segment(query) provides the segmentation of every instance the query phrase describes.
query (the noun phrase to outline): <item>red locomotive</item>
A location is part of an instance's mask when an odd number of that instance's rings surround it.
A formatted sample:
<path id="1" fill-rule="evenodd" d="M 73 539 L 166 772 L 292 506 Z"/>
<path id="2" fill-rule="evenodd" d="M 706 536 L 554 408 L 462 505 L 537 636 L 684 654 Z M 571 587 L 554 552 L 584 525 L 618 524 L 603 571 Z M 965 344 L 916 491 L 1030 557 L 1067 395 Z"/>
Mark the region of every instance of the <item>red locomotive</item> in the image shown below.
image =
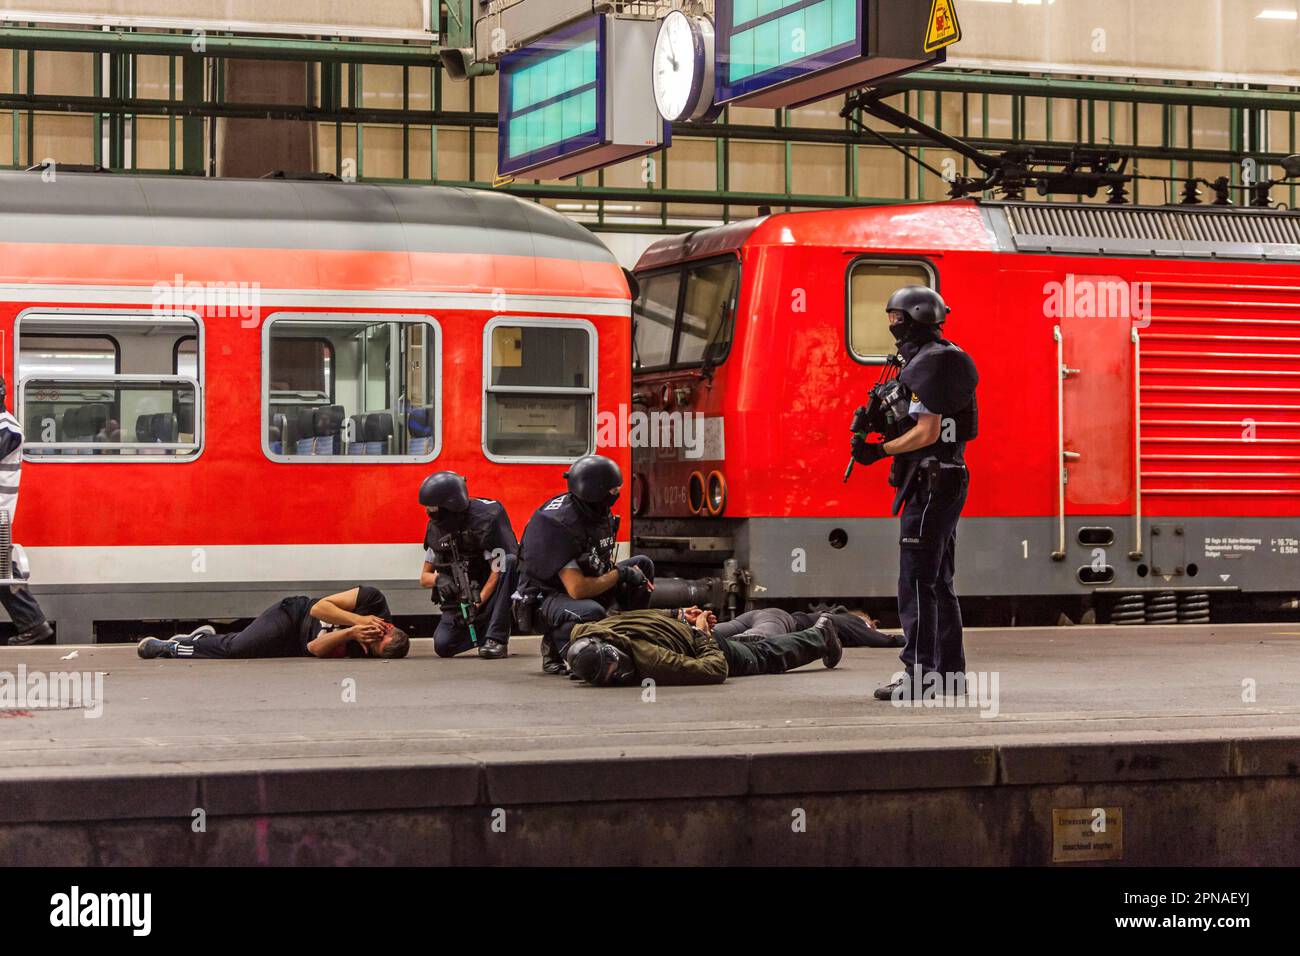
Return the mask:
<path id="1" fill-rule="evenodd" d="M 468 474 L 472 493 L 502 499 L 520 530 L 535 507 L 561 487 L 564 465 L 597 448 L 597 416 L 617 413 L 630 391 L 629 291 L 624 272 L 586 229 L 534 204 L 482 191 L 309 182 L 192 180 L 98 175 L 16 173 L 0 176 L 0 216 L 4 229 L 0 284 L 0 351 L 14 409 L 26 432 L 26 465 L 14 536 L 30 553 L 34 589 L 64 643 L 123 636 L 121 623 L 252 617 L 277 594 L 324 593 L 361 580 L 385 586 L 399 615 L 430 614 L 429 598 L 417 588 L 425 519 L 415 493 L 429 471 L 451 469 Z M 627 451 L 600 449 L 629 468 Z"/>
<path id="2" fill-rule="evenodd" d="M 911 283 L 937 286 L 954 310 L 946 334 L 975 357 L 981 372 L 981 436 L 968 450 L 973 485 L 959 536 L 959 592 L 1026 608 L 1041 596 L 1053 609 L 1096 603 L 1116 621 L 1208 621 L 1211 601 L 1277 607 L 1300 590 L 1300 214 L 1272 209 L 959 201 L 946 203 L 783 214 L 662 240 L 647 250 L 636 270 L 641 290 L 634 308 L 635 400 L 666 429 L 693 419 L 701 440 L 667 442 L 635 452 L 634 548 L 737 608 L 746 603 L 812 604 L 895 596 L 897 529 L 882 468 L 843 481 L 851 420 L 893 348 L 883 307 L 892 290 Z"/>

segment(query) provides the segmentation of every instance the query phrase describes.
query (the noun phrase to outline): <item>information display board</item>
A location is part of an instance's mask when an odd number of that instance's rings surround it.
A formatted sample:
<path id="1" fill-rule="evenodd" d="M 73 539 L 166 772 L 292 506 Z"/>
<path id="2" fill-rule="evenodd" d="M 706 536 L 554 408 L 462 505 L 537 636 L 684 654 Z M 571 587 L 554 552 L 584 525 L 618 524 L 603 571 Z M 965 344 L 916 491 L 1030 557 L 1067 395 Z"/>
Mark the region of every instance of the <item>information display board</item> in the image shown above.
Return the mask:
<path id="1" fill-rule="evenodd" d="M 769 108 L 797 106 L 945 60 L 944 46 L 961 38 L 958 30 L 946 30 L 936 46 L 933 25 L 935 0 L 716 0 L 717 68 L 717 102 Z M 951 0 L 944 0 L 944 10 L 955 16 Z"/>
<path id="2" fill-rule="evenodd" d="M 671 140 L 670 130 L 658 115 L 649 82 L 657 25 L 654 21 L 599 15 L 576 22 L 506 56 L 500 62 L 498 172 L 500 177 L 566 178 L 664 148 Z"/>
<path id="3" fill-rule="evenodd" d="M 605 134 L 605 105 L 608 88 L 600 66 L 605 62 L 605 41 L 602 18 L 592 18 L 504 58 L 500 67 L 502 118 L 500 173 L 508 175 L 602 144 Z"/>

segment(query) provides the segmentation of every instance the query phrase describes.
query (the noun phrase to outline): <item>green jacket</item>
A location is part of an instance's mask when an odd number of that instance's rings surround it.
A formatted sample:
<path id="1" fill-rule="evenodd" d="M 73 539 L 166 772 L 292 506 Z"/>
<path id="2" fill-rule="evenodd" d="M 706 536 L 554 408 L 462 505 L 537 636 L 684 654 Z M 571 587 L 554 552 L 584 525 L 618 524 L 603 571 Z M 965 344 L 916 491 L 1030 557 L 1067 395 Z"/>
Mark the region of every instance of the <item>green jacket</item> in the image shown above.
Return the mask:
<path id="1" fill-rule="evenodd" d="M 571 638 L 599 637 L 633 657 L 639 681 L 649 679 L 662 686 L 723 684 L 728 675 L 727 661 L 714 638 L 676 619 L 670 613 L 656 610 L 641 610 L 612 615 L 600 621 L 575 625 Z"/>

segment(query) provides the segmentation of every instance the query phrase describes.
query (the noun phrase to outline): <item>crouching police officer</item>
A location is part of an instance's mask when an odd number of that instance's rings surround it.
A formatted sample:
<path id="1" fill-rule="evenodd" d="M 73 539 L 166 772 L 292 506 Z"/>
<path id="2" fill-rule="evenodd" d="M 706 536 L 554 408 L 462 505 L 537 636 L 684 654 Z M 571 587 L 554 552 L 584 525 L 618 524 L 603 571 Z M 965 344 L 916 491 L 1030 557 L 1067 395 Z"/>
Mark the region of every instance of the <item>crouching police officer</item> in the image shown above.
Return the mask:
<path id="1" fill-rule="evenodd" d="M 867 466 L 889 456 L 894 458 L 890 482 L 897 490 L 893 513 L 901 512 L 899 610 L 907 642 L 900 656 L 907 673 L 875 691 L 876 700 L 920 697 L 923 689 L 939 678 L 945 687 L 954 687 L 966 670 L 960 607 L 954 589 L 956 530 L 968 494 L 969 476 L 964 457 L 965 445 L 978 435 L 977 370 L 971 357 L 942 336 L 943 326 L 951 311 L 937 291 L 915 285 L 897 291 L 887 305 L 891 331 L 898 343 L 903 367 L 898 379 L 912 395 L 907 413 L 916 423 L 900 436 L 882 444 L 880 435 L 855 435 L 852 448 L 854 460 Z"/>
<path id="2" fill-rule="evenodd" d="M 439 657 L 451 657 L 477 646 L 480 658 L 497 659 L 507 657 L 511 623 L 511 598 L 516 582 L 518 545 L 506 509 L 500 502 L 469 497 L 466 478 L 447 470 L 427 477 L 420 490 L 418 498 L 430 517 L 425 539 L 426 559 L 420 581 L 423 587 L 433 590 L 433 599 L 442 606 L 442 615 L 435 634 L 435 650 Z"/>
<path id="3" fill-rule="evenodd" d="M 569 491 L 548 501 L 535 512 L 525 530 L 521 546 L 521 599 L 526 602 L 536 601 L 542 635 L 543 670 L 549 674 L 565 674 L 563 654 L 575 624 L 600 620 L 612 609 L 637 610 L 649 607 L 655 569 L 651 559 L 639 556 L 617 563 L 613 562 L 620 520 L 611 511 L 620 494 L 624 478 L 616 462 L 601 456 L 587 456 L 577 461 L 565 475 Z"/>

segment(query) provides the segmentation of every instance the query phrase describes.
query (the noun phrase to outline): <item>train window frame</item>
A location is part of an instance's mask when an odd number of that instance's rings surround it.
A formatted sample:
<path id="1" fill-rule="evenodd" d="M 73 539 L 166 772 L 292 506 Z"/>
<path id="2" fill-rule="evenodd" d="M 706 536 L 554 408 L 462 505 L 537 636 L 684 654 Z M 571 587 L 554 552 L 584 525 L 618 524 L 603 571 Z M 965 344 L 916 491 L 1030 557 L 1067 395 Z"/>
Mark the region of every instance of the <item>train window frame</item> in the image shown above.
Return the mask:
<path id="1" fill-rule="evenodd" d="M 161 319 L 184 319 L 194 323 L 198 357 L 196 377 L 161 374 L 121 374 L 121 347 L 115 337 L 105 334 L 78 337 L 102 337 L 112 339 L 115 347 L 117 372 L 111 376 L 81 376 L 72 380 L 81 381 L 93 380 L 117 384 L 144 381 L 174 381 L 193 385 L 195 397 L 195 438 L 192 451 L 182 455 L 115 455 L 97 454 L 93 451 L 73 454 L 31 454 L 31 450 L 67 452 L 66 443 L 44 443 L 24 441 L 23 461 L 39 464 L 71 464 L 166 465 L 191 464 L 198 461 L 206 450 L 206 330 L 203 318 L 197 311 L 182 309 L 109 309 L 95 307 L 83 308 L 64 306 L 26 308 L 15 317 L 13 329 L 13 358 L 16 382 L 13 414 L 20 423 L 24 421 L 26 384 L 30 380 L 44 380 L 51 376 L 32 376 L 20 378 L 23 323 L 34 319 L 70 323 L 79 319 L 97 317 L 118 322 L 156 323 Z M 66 333 L 28 332 L 28 337 L 42 338 L 55 337 Z M 96 450 L 103 452 L 119 446 L 107 446 Z"/>
<path id="2" fill-rule="evenodd" d="M 579 458 L 595 453 L 597 444 L 597 427 L 599 412 L 599 333 L 594 323 L 584 319 L 562 319 L 539 317 L 495 316 L 485 323 L 483 337 L 483 380 L 481 414 L 480 446 L 485 458 L 491 462 L 505 464 L 571 464 Z M 559 396 L 589 396 L 591 400 L 589 440 L 586 451 L 581 455 L 571 457 L 541 456 L 498 455 L 488 448 L 488 408 L 490 396 L 499 393 Z M 517 327 L 556 328 L 562 330 L 583 329 L 589 336 L 588 365 L 590 388 L 585 389 L 558 387 L 492 386 L 492 335 L 494 328 L 503 327 Z"/>
<path id="3" fill-rule="evenodd" d="M 673 336 L 668 364 L 633 369 L 635 375 L 695 370 L 703 368 L 707 365 L 715 368 L 725 364 L 732 352 L 739 315 L 739 307 L 744 281 L 744 263 L 742 257 L 732 252 L 694 260 L 685 260 L 676 264 L 636 274 L 643 287 L 648 280 L 664 275 L 676 273 L 680 278 L 673 328 Z M 689 287 L 689 273 L 693 270 L 719 264 L 734 264 L 736 268 L 736 288 L 731 302 L 732 312 L 730 320 L 731 334 L 727 341 L 725 350 L 710 363 L 699 361 L 683 362 L 679 361 L 685 305 Z M 635 322 L 635 300 L 633 306 L 633 318 Z M 632 338 L 635 345 L 635 328 Z"/>
<path id="4" fill-rule="evenodd" d="M 444 406 L 443 397 L 443 366 L 444 358 L 442 325 L 435 316 L 427 313 L 384 313 L 357 311 L 310 312 L 283 310 L 268 314 L 262 326 L 260 410 L 260 442 L 264 457 L 276 464 L 299 465 L 331 465 L 426 464 L 437 460 L 442 451 Z M 395 454 L 391 455 L 290 455 L 273 453 L 269 444 L 270 372 L 270 352 L 271 330 L 277 321 L 304 321 L 355 325 L 361 319 L 375 324 L 393 323 L 424 324 L 432 329 L 436 360 L 432 365 L 431 396 L 434 400 L 435 418 L 434 443 L 428 455 Z M 337 377 L 337 360 L 333 358 L 335 372 L 331 375 L 330 398 L 334 402 Z"/>
<path id="5" fill-rule="evenodd" d="M 85 335 L 81 335 L 74 333 L 37 333 L 29 335 L 29 338 L 44 339 L 64 339 L 83 340 L 101 339 L 112 344 L 114 355 L 114 375 L 121 375 L 121 346 L 115 336 L 105 333 Z M 21 350 L 18 354 L 19 361 L 21 361 Z M 172 373 L 176 375 L 174 367 Z M 192 338 L 191 335 L 184 338 Z M 15 368 L 19 368 L 16 363 Z"/>
<path id="6" fill-rule="evenodd" d="M 858 352 L 853 345 L 853 278 L 856 270 L 863 266 L 878 265 L 901 267 L 919 266 L 930 275 L 930 288 L 939 293 L 941 282 L 939 272 L 935 264 L 928 258 L 913 256 L 894 256 L 872 253 L 855 256 L 849 263 L 845 275 L 845 311 L 844 332 L 846 349 L 852 360 L 858 364 L 870 367 L 880 367 L 885 365 L 891 353 L 868 355 Z"/>

